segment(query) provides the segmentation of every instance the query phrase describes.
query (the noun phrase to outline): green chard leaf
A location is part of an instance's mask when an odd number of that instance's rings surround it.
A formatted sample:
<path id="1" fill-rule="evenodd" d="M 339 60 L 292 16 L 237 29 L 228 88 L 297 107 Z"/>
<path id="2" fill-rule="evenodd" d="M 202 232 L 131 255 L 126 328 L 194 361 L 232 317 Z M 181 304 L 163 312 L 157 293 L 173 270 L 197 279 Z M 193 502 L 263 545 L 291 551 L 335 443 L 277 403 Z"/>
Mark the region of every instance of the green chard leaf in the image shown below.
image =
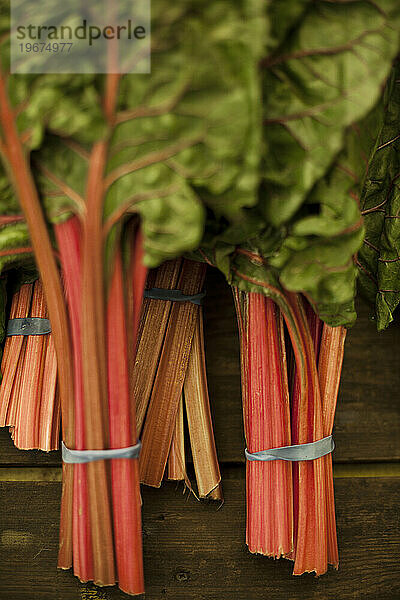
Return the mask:
<path id="1" fill-rule="evenodd" d="M 394 19 L 398 2 L 386 2 L 386 13 L 377 3 L 356 1 L 343 3 L 318 1 L 310 4 L 276 51 L 264 60 L 264 120 L 266 147 L 263 171 L 265 186 L 260 202 L 265 218 L 275 226 L 288 222 L 296 213 L 315 184 L 328 170 L 343 146 L 346 128 L 366 115 L 378 101 L 383 83 L 388 75 L 391 63 L 398 50 L 399 32 Z"/>
<path id="2" fill-rule="evenodd" d="M 261 145 L 261 110 L 257 62 L 263 48 L 262 3 L 221 1 L 206 7 L 201 4 L 201 19 L 195 10 L 185 15 L 185 27 L 180 29 L 179 43 L 163 51 L 152 55 L 152 75 L 124 77 L 121 93 L 121 121 L 115 130 L 108 169 L 111 185 L 105 207 L 107 217 L 131 197 L 132 212 L 139 212 L 142 218 L 147 263 L 152 266 L 198 246 L 204 231 L 205 207 L 209 207 L 215 216 L 239 221 L 242 207 L 256 205 Z M 127 163 L 132 171 L 117 177 Z M 158 35 L 153 26 L 152 35 Z"/>
<path id="3" fill-rule="evenodd" d="M 73 214 L 83 214 L 90 156 L 94 142 L 109 139 L 107 163 L 105 170 L 104 227 L 109 236 L 105 256 L 109 256 L 116 238 L 114 230 L 122 225 L 126 216 L 137 214 L 141 217 L 146 264 L 152 267 L 198 247 L 203 235 L 206 210 L 233 223 L 240 222 L 243 208 L 256 205 L 262 142 L 260 87 L 258 62 L 264 51 L 266 35 L 264 0 L 219 0 L 206 6 L 199 0 L 188 2 L 180 0 L 173 7 L 165 0 L 158 0 L 152 4 L 152 74 L 133 74 L 120 77 L 116 116 L 111 127 L 102 114 L 105 77 L 90 75 L 9 76 L 9 96 L 14 108 L 19 107 L 18 127 L 27 152 L 31 153 L 32 168 L 50 223 L 62 222 Z"/>
<path id="4" fill-rule="evenodd" d="M 279 2 L 268 6 L 271 25 L 269 46 L 274 50 L 262 63 L 264 70 L 264 155 L 262 169 L 264 180 L 259 192 L 259 205 L 241 212 L 240 226 L 222 222 L 208 226 L 203 242 L 203 258 L 221 268 L 229 282 L 247 291 L 261 291 L 274 297 L 278 289 L 304 293 L 311 301 L 322 319 L 332 326 L 353 324 L 356 317 L 354 306 L 357 271 L 354 258 L 362 243 L 365 232 L 359 206 L 359 200 L 368 162 L 380 121 L 380 106 L 376 106 L 394 57 L 399 50 L 398 16 L 397 3 L 388 1 L 381 7 L 369 2 L 328 3 L 324 2 L 290 2 L 290 20 L 284 25 Z"/>
<path id="5" fill-rule="evenodd" d="M 94 86 L 94 75 L 43 74 L 31 75 L 14 74 L 6 77 L 8 101 L 16 116 L 16 126 L 24 149 L 28 157 L 37 152 L 43 145 L 48 132 L 61 139 L 72 135 L 78 142 L 89 143 L 94 141 L 105 134 L 106 130 L 99 96 Z M 0 167 L 0 271 L 5 267 L 9 268 L 32 264 L 33 259 L 32 252 L 22 252 L 31 245 L 27 227 L 23 221 L 18 201 L 15 195 L 11 172 L 4 153 L 1 153 L 2 163 Z M 7 73 L 9 66 L 9 2 L 0 2 L 0 51 L 2 72 Z M 33 160 L 32 170 L 35 176 L 35 165 Z M 15 216 L 15 220 L 3 218 Z M 53 199 L 52 205 L 58 203 Z"/>
<path id="6" fill-rule="evenodd" d="M 12 107 L 18 111 L 17 125 L 51 226 L 85 210 L 88 173 L 94 143 L 107 139 L 107 158 L 104 173 L 104 226 L 107 263 L 126 220 L 138 214 L 144 236 L 145 261 L 150 268 L 181 254 L 211 262 L 224 272 L 229 282 L 246 290 L 258 290 L 274 297 L 284 289 L 305 293 L 324 320 L 331 325 L 349 325 L 355 320 L 354 300 L 357 271 L 353 260 L 363 241 L 364 230 L 358 203 L 367 165 L 382 118 L 381 92 L 399 48 L 400 9 L 397 0 L 329 2 L 322 0 L 289 0 L 283 3 L 266 0 L 217 0 L 213 3 L 155 0 L 152 6 L 152 73 L 121 76 L 116 111 L 111 122 L 104 117 L 105 77 L 92 75 L 13 75 L 8 78 L 8 93 Z M 379 285 L 381 290 L 396 290 L 393 281 L 397 260 L 395 218 L 389 226 L 378 212 L 369 218 L 364 210 L 368 241 L 379 248 L 385 263 L 369 253 L 364 272 L 370 271 L 376 283 L 384 267 L 392 280 Z M 397 134 L 378 143 L 363 193 L 371 187 L 375 194 L 391 192 L 384 209 L 396 214 L 397 141 L 378 149 Z M 4 247 L 25 247 L 27 232 L 22 222 L 3 226 Z M 13 214 L 17 210 L 5 167 L 4 177 L 0 172 L 1 214 Z M 388 319 L 397 304 L 397 292 L 384 292 L 377 303 L 380 319 Z M 391 165 L 372 177 L 377 155 Z M 361 284 L 375 298 L 378 284 L 361 277 Z M 360 265 L 371 248 L 367 242 L 360 251 Z M 2 37 L 2 60 L 5 65 L 8 40 Z M 395 129 L 395 120 L 386 113 L 387 127 Z M 371 195 L 365 210 L 376 205 Z"/>
<path id="7" fill-rule="evenodd" d="M 362 196 L 362 209 L 366 230 L 366 237 L 358 256 L 359 272 L 359 284 L 361 292 L 375 307 L 378 330 L 384 330 L 394 318 L 394 312 L 400 301 L 400 132 L 400 64 L 398 60 L 393 69 L 382 106 L 383 120 L 369 165 Z"/>

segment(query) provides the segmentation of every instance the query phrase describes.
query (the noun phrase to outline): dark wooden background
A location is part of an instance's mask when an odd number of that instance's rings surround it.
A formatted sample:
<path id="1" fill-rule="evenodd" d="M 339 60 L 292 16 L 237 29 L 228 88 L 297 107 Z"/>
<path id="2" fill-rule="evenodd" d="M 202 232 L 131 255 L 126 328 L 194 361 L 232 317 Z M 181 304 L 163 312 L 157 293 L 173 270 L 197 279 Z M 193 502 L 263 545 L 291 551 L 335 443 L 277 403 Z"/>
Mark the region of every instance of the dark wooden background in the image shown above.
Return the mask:
<path id="1" fill-rule="evenodd" d="M 225 504 L 220 508 L 215 503 L 199 502 L 183 492 L 182 486 L 166 482 L 160 490 L 143 488 L 143 518 L 146 600 L 273 600 L 400 599 L 400 532 L 399 519 L 400 477 L 400 327 L 395 325 L 383 334 L 378 334 L 365 306 L 359 305 L 359 319 L 348 335 L 335 429 L 335 491 L 341 563 L 338 572 L 331 570 L 319 579 L 309 575 L 295 578 L 291 574 L 291 563 L 283 560 L 277 561 L 249 554 L 245 545 L 245 492 L 238 342 L 234 311 L 229 289 L 218 274 L 210 270 L 207 282 L 208 295 L 205 310 L 208 377 L 217 444 L 222 470 Z M 92 585 L 81 584 L 68 572 L 56 571 L 60 485 L 60 459 L 58 453 L 21 452 L 13 449 L 7 430 L 0 433 L 0 598 L 16 600 L 114 600 L 128 598 L 115 588 L 96 588 Z"/>

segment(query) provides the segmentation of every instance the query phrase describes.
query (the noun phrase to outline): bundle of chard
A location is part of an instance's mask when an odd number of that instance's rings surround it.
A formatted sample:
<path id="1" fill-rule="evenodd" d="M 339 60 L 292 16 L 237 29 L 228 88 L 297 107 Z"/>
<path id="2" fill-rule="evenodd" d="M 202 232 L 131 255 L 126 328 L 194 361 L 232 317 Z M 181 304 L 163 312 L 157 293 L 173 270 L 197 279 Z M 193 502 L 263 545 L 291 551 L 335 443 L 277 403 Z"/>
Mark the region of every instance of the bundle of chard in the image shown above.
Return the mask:
<path id="1" fill-rule="evenodd" d="M 54 345 L 47 318 L 47 309 L 40 280 L 33 284 L 23 284 L 12 298 L 1 367 L 2 379 L 0 387 L 0 426 L 9 426 L 15 446 L 20 449 L 40 449 L 46 451 L 59 449 L 60 406 L 57 390 L 57 366 Z M 36 331 L 32 331 L 31 319 L 36 320 Z"/>
<path id="2" fill-rule="evenodd" d="M 332 431 L 343 356 L 345 328 L 352 325 L 356 317 L 354 302 L 357 272 L 355 256 L 363 241 L 364 230 L 359 201 L 368 162 L 380 127 L 381 95 L 399 46 L 399 15 L 395 2 L 388 1 L 383 8 L 371 4 L 314 2 L 298 3 L 288 12 L 283 4 L 275 3 L 266 11 L 271 18 L 266 55 L 260 62 L 263 96 L 263 155 L 258 205 L 243 212 L 235 222 L 208 226 L 198 257 L 222 270 L 232 287 L 239 324 L 244 422 L 247 445 L 247 541 L 250 551 L 294 560 L 294 574 L 306 572 L 325 573 L 329 564 L 338 566 L 332 474 Z M 383 247 L 387 238 L 380 233 L 383 222 L 374 193 L 385 168 L 382 162 L 370 178 L 368 201 L 375 212 L 375 224 L 371 228 Z M 380 137 L 386 152 L 394 156 L 395 140 L 393 109 L 398 101 L 394 95 L 386 113 L 392 136 L 387 131 Z M 397 303 L 400 295 L 391 295 L 396 286 L 389 285 L 384 299 Z M 392 183 L 385 181 L 395 203 L 395 165 Z M 385 268 L 374 254 L 375 269 L 383 273 Z M 356 30 L 345 27 L 349 19 L 358 23 Z M 393 234 L 390 258 L 397 253 Z M 392 232 L 395 224 L 386 219 L 385 226 Z M 363 255 L 374 253 L 368 245 Z M 330 34 L 334 23 L 334 41 Z"/>
<path id="3" fill-rule="evenodd" d="M 164 0 L 156 0 L 152 7 L 152 74 L 117 75 L 113 43 L 109 45 L 111 73 L 104 76 L 56 74 L 13 75 L 8 72 L 9 35 L 4 9 L 1 22 L 0 113 L 0 186 L 4 202 L 4 217 L 22 210 L 25 221 L 6 223 L 7 234 L 0 241 L 8 252 L 26 254 L 33 251 L 45 295 L 57 362 L 59 395 L 62 415 L 63 465 L 59 568 L 71 568 L 82 581 L 93 580 L 100 585 L 117 584 L 129 594 L 143 593 L 136 404 L 142 401 L 134 393 L 133 366 L 146 270 L 197 248 L 203 235 L 206 207 L 231 221 L 243 206 L 256 204 L 260 132 L 258 119 L 258 63 L 263 45 L 264 21 L 263 8 L 252 1 L 221 0 L 205 7 L 202 2 L 177 1 L 172 9 Z M 208 408 L 205 386 L 198 383 L 204 372 L 200 317 L 189 302 L 171 306 L 166 349 L 160 358 L 160 373 L 164 371 L 165 358 L 186 335 L 194 355 L 188 363 L 188 347 L 183 351 L 180 367 L 169 391 L 173 396 L 168 436 L 179 430 L 178 407 L 186 370 L 186 403 L 190 405 L 188 421 L 196 428 L 199 412 Z M 161 395 L 150 404 L 143 433 L 142 473 L 152 447 L 158 445 L 169 455 L 166 439 L 149 439 L 151 416 Z M 190 276 L 183 265 L 180 284 L 189 294 L 203 284 L 203 266 L 192 266 Z M 157 456 L 155 476 L 162 477 L 162 462 Z M 210 431 L 197 434 L 211 444 Z M 235 206 L 223 201 L 235 196 Z M 208 482 L 202 484 L 208 494 Z"/>
<path id="4" fill-rule="evenodd" d="M 341 371 L 346 331 L 343 327 L 333 328 L 322 322 L 299 294 L 288 294 L 281 302 L 287 303 L 283 313 L 273 300 L 259 293 L 239 291 L 235 286 L 233 289 L 240 333 L 244 422 L 248 453 L 252 454 L 262 451 L 311 443 L 331 436 Z M 277 558 L 284 557 L 294 561 L 294 575 L 315 571 L 318 576 L 325 572 L 329 563 L 338 568 L 338 559 L 333 488 L 332 458 L 330 453 L 313 460 L 247 460 L 247 542 L 250 551 Z M 287 364 L 287 342 L 285 338 L 284 321 L 286 321 L 296 357 L 296 367 L 291 374 Z"/>
<path id="5" fill-rule="evenodd" d="M 186 414 L 191 448 L 197 483 L 198 493 L 201 498 L 222 499 L 221 480 L 213 432 L 206 376 L 202 307 L 201 303 L 206 266 L 199 262 L 179 259 L 167 262 L 149 274 L 139 334 L 135 367 L 133 371 L 133 396 L 136 400 L 137 422 L 137 433 L 141 436 L 142 446 L 140 461 L 140 477 L 144 484 L 160 487 L 167 465 L 169 479 L 184 481 L 190 486 L 186 470 L 184 430 L 184 411 Z"/>

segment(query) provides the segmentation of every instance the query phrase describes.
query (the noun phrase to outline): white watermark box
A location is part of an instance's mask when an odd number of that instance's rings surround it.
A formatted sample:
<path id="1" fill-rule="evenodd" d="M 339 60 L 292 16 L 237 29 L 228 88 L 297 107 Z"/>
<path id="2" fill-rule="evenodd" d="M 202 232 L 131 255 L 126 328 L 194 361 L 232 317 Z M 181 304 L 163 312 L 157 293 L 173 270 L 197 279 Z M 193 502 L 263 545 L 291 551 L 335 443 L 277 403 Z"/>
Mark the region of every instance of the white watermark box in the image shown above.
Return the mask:
<path id="1" fill-rule="evenodd" d="M 11 0 L 11 26 L 10 31 L 11 73 L 150 73 L 150 0 L 41 0 L 37 3 L 30 0 Z"/>

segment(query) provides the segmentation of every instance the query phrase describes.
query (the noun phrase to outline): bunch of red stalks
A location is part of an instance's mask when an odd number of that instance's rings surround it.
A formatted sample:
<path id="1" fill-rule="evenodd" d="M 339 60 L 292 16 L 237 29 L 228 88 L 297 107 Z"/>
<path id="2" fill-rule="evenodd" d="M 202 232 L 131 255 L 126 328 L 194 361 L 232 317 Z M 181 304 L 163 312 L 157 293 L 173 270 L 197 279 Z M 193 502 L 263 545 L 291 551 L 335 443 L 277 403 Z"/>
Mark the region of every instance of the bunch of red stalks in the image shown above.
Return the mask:
<path id="1" fill-rule="evenodd" d="M 120 588 L 131 594 L 143 593 L 139 481 L 158 488 L 163 478 L 182 480 L 198 497 L 222 500 L 221 480 L 213 432 L 206 373 L 202 306 L 184 299 L 202 292 L 206 266 L 200 263 L 180 259 L 168 262 L 148 273 L 142 265 L 141 235 L 133 227 L 129 258 L 124 264 L 120 253 L 115 255 L 114 269 L 106 301 L 104 330 L 96 323 L 98 345 L 96 362 L 97 404 L 88 397 L 84 377 L 90 376 L 82 329 L 84 305 L 82 270 L 82 231 L 77 217 L 55 227 L 71 329 L 74 382 L 74 433 L 71 447 L 76 450 L 116 449 L 135 445 L 140 435 L 142 442 L 140 460 L 125 459 L 103 460 L 80 464 L 64 464 L 59 566 L 66 569 L 73 565 L 75 574 L 83 581 L 93 580 L 100 585 L 111 585 L 118 581 Z M 2 367 L 3 379 L 0 388 L 0 424 L 10 426 L 15 445 L 22 449 L 53 450 L 59 448 L 60 408 L 57 391 L 57 364 L 51 333 L 43 335 L 14 335 L 6 338 Z M 48 318 L 41 281 L 23 285 L 12 297 L 9 319 L 32 317 Z M 145 284 L 148 289 L 179 290 L 183 295 L 183 302 L 143 297 Z M 197 484 L 197 494 L 192 488 L 186 470 L 185 428 L 189 433 L 191 452 Z"/>
<path id="2" fill-rule="evenodd" d="M 244 424 L 248 451 L 252 453 L 275 448 L 314 442 L 332 434 L 346 332 L 343 327 L 332 328 L 322 322 L 302 295 L 272 290 L 278 303 L 262 294 L 242 292 L 233 288 L 241 342 L 241 363 Z M 306 572 L 325 573 L 330 563 L 337 569 L 338 560 L 332 467 L 332 455 L 328 454 L 315 460 L 294 462 L 276 460 L 269 462 L 247 460 L 247 543 L 250 551 L 277 558 L 283 557 L 294 561 L 294 574 L 299 575 Z"/>

